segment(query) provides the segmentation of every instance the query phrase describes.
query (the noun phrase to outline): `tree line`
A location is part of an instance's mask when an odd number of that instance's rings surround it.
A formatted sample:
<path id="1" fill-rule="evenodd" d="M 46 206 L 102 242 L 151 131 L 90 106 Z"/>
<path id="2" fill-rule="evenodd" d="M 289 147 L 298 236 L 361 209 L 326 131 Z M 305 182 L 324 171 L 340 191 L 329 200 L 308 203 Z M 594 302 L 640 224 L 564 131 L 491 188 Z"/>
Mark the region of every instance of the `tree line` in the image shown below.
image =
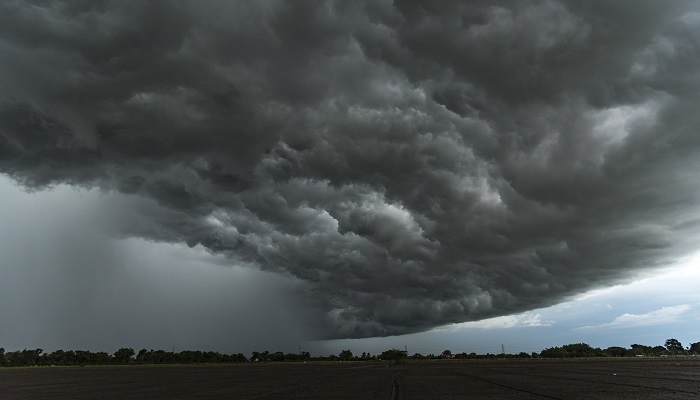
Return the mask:
<path id="1" fill-rule="evenodd" d="M 198 351 L 186 350 L 181 352 L 142 349 L 137 353 L 131 348 L 121 348 L 112 354 L 79 350 L 57 350 L 47 354 L 41 348 L 29 350 L 10 351 L 0 348 L 0 367 L 41 366 L 63 366 L 153 364 L 195 364 L 214 363 L 219 364 L 253 362 L 294 362 L 317 361 L 381 361 L 400 362 L 406 359 L 420 360 L 433 359 L 488 359 L 511 358 L 552 358 L 597 357 L 679 356 L 700 355 L 700 342 L 692 343 L 687 349 L 677 339 L 668 339 L 663 346 L 650 346 L 633 344 L 628 348 L 621 347 L 595 348 L 585 343 L 570 344 L 545 349 L 540 352 L 511 354 L 500 353 L 496 354 L 453 353 L 448 349 L 437 355 L 433 354 L 425 355 L 418 353 L 409 356 L 405 350 L 391 349 L 376 355 L 364 352 L 360 355 L 355 355 L 349 350 L 343 350 L 337 355 L 320 356 L 312 357 L 309 352 L 290 353 L 262 351 L 254 351 L 249 358 L 241 353 L 227 354 L 211 351 Z"/>
<path id="2" fill-rule="evenodd" d="M 161 350 L 149 350 L 143 349 L 136 353 L 132 348 L 121 348 L 111 355 L 105 352 L 95 352 L 80 350 L 57 350 L 47 354 L 41 349 L 14 351 L 7 352 L 4 348 L 0 348 L 0 366 L 5 367 L 32 366 L 69 366 L 102 365 L 154 364 L 185 364 L 208 363 L 235 363 L 249 361 L 243 354 L 222 354 L 218 352 L 189 351 L 173 352 L 168 352 Z"/>
<path id="3" fill-rule="evenodd" d="M 571 344 L 558 347 L 554 347 L 543 350 L 540 354 L 541 357 L 552 358 L 585 357 L 613 357 L 658 356 L 679 356 L 700 355 L 700 342 L 692 343 L 689 347 L 685 348 L 677 339 L 672 338 L 666 340 L 664 346 L 649 346 L 637 344 L 632 344 L 630 348 L 618 347 L 610 347 L 606 349 L 594 348 L 585 343 Z"/>

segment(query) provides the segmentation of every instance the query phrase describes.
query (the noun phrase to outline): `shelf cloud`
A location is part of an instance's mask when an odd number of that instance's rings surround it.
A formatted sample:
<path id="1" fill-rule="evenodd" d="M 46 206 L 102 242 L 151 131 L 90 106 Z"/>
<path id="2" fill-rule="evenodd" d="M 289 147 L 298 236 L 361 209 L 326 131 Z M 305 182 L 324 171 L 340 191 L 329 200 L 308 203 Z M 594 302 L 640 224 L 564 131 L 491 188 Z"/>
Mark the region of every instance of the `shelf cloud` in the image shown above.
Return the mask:
<path id="1" fill-rule="evenodd" d="M 138 223 L 124 227 L 123 235 L 203 247 L 241 263 L 297 279 L 305 302 L 318 316 L 318 337 L 331 338 L 383 336 L 422 331 L 442 325 L 519 313 L 557 303 L 586 290 L 626 281 L 639 271 L 664 265 L 696 248 L 700 224 L 700 113 L 700 6 L 692 1 L 619 3 L 606 1 L 466 2 L 391 1 L 109 2 L 92 1 L 2 2 L 0 15 L 0 171 L 32 191 L 64 183 L 142 198 Z"/>

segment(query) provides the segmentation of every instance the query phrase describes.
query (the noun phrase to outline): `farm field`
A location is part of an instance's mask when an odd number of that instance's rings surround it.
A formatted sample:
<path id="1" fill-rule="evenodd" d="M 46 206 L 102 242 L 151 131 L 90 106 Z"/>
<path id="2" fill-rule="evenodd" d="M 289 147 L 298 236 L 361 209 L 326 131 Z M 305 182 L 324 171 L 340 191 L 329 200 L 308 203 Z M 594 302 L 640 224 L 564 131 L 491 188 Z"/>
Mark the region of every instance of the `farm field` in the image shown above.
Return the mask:
<path id="1" fill-rule="evenodd" d="M 366 362 L 214 365 L 95 367 L 45 367 L 0 369 L 0 399 L 42 399 L 46 398 L 79 399 L 326 399 L 608 399 L 675 399 L 700 398 L 700 359 L 666 359 L 566 360 L 468 361 L 452 360 L 416 362 L 394 365 Z"/>

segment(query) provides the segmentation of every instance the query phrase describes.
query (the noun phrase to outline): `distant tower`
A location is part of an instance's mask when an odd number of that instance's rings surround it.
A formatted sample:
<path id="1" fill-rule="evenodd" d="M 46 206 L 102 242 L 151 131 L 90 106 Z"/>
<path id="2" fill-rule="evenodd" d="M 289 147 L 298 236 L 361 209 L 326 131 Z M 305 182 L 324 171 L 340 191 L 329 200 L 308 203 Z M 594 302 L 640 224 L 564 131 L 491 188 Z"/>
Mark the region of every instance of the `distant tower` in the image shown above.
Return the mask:
<path id="1" fill-rule="evenodd" d="M 505 349 L 503 343 L 501 347 L 502 347 L 502 354 L 505 355 Z"/>

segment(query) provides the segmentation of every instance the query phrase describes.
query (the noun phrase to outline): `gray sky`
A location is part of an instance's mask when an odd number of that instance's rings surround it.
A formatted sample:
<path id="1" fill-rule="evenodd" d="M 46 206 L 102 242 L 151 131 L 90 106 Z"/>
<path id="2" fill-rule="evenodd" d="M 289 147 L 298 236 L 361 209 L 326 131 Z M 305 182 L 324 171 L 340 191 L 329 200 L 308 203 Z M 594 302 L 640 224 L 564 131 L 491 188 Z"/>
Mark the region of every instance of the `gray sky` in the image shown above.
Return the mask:
<path id="1" fill-rule="evenodd" d="M 219 346 L 224 338 L 235 338 L 243 346 L 292 346 L 302 340 L 364 338 L 425 332 L 446 325 L 526 313 L 560 304 L 590 290 L 626 283 L 692 255 L 700 235 L 700 140 L 697 134 L 700 85 L 700 8 L 697 2 L 419 2 L 403 1 L 109 2 L 7 2 L 0 4 L 0 167 L 3 177 L 1 335 L 17 346 L 53 338 L 69 347 L 103 346 L 128 340 L 164 346 Z M 691 303 L 681 302 L 637 312 L 646 314 L 669 306 L 670 313 L 693 310 Z"/>

